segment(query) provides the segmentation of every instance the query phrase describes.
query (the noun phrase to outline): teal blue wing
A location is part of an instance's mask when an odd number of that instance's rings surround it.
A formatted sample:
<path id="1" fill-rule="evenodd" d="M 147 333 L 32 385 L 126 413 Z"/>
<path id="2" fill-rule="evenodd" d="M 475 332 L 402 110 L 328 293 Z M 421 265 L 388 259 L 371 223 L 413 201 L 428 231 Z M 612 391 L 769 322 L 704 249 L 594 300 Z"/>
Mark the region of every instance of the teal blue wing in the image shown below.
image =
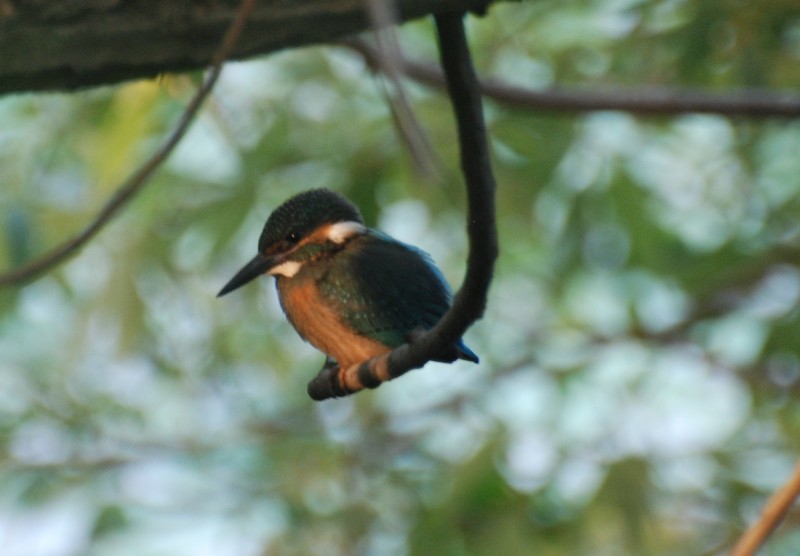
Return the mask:
<path id="1" fill-rule="evenodd" d="M 451 305 L 452 297 L 451 291 L 440 271 L 435 266 L 429 255 L 420 250 L 373 231 L 354 240 L 348 249 L 338 254 L 337 261 L 320 285 L 320 292 L 342 317 L 345 324 L 361 334 L 394 348 L 407 342 L 410 334 L 416 330 L 432 328 Z M 477 362 L 477 357 L 459 340 L 455 356 Z"/>
<path id="2" fill-rule="evenodd" d="M 320 291 L 343 318 L 346 324 L 361 334 L 392 347 L 406 342 L 408 334 L 418 327 L 431 328 L 448 309 L 451 302 L 451 295 L 448 287 L 426 253 L 382 235 L 369 234 L 355 240 L 347 250 L 337 255 L 337 261 L 320 287 Z"/>

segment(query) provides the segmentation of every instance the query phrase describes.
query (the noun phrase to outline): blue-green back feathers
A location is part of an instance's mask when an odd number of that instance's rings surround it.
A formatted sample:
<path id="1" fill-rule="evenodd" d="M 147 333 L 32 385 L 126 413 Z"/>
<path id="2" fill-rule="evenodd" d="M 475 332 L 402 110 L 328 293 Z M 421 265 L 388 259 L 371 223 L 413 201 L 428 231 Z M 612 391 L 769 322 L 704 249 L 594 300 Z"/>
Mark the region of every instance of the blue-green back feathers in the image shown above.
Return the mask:
<path id="1" fill-rule="evenodd" d="M 407 342 L 415 331 L 431 329 L 451 306 L 452 294 L 443 276 L 427 253 L 374 230 L 353 239 L 347 249 L 337 254 L 338 259 L 319 284 L 320 292 L 342 317 L 343 321 L 357 332 L 391 347 L 396 347 Z M 477 362 L 477 356 L 459 340 L 452 358 L 461 358 Z"/>

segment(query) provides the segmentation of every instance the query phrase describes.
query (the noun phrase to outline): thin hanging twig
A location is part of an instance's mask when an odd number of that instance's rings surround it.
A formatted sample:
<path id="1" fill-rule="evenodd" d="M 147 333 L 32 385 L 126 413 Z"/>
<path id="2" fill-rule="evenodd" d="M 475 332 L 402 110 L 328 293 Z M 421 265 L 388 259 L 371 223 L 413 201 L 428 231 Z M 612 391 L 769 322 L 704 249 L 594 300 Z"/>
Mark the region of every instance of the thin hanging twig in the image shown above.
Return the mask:
<path id="1" fill-rule="evenodd" d="M 431 179 L 437 176 L 439 171 L 430 143 L 411 106 L 403 84 L 401 64 L 404 58 L 401 46 L 396 31 L 398 21 L 395 4 L 389 0 L 366 0 L 367 9 L 373 28 L 373 34 L 376 41 L 374 65 L 370 68 L 381 82 L 383 93 L 389 105 L 398 134 L 406 146 L 419 175 L 425 179 Z"/>
<path id="2" fill-rule="evenodd" d="M 213 88 L 221 73 L 224 62 L 228 57 L 239 38 L 246 22 L 256 4 L 256 0 L 242 0 L 235 19 L 228 28 L 220 46 L 213 58 L 209 69 L 202 84 L 186 108 L 172 131 L 158 150 L 131 175 L 124 181 L 91 222 L 76 235 L 37 258 L 21 267 L 0 275 L 0 286 L 16 285 L 28 281 L 58 265 L 76 253 L 104 227 L 147 184 L 152 175 L 166 159 L 183 137 L 193 121 L 195 116 Z"/>

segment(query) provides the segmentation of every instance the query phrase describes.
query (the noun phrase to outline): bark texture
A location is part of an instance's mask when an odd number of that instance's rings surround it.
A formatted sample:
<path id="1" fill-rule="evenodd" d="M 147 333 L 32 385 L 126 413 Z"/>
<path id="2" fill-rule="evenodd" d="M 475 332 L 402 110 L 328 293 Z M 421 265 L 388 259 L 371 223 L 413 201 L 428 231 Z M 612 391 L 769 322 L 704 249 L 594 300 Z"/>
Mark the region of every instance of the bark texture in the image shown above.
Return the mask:
<path id="1" fill-rule="evenodd" d="M 0 0 L 0 93 L 49 90 L 67 90 L 204 67 L 209 63 L 239 5 L 237 0 Z M 237 44 L 232 58 L 239 59 L 291 47 L 327 42 L 368 29 L 371 25 L 366 10 L 366 0 L 260 0 Z M 401 22 L 431 14 L 453 11 L 484 11 L 489 0 L 396 0 L 397 21 Z"/>

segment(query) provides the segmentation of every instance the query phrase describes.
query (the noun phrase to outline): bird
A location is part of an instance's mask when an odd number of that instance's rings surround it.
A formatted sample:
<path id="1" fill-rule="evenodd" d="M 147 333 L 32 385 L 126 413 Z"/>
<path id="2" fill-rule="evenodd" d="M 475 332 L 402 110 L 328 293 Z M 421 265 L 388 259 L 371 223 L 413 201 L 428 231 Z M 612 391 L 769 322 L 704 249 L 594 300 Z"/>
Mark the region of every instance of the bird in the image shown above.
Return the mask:
<path id="1" fill-rule="evenodd" d="M 291 197 L 270 214 L 259 237 L 257 254 L 239 270 L 220 291 L 217 297 L 224 296 L 263 275 L 274 275 L 280 305 L 289 322 L 301 337 L 326 356 L 320 375 L 335 376 L 340 369 L 345 370 L 414 340 L 415 336 L 433 327 L 452 305 L 452 292 L 444 276 L 427 253 L 366 225 L 358 207 L 342 195 L 329 189 L 311 189 Z M 451 363 L 458 359 L 479 363 L 479 358 L 463 341 L 459 339 L 434 361 Z M 373 388 L 390 377 L 371 377 L 368 381 L 360 371 L 347 384 L 337 383 L 335 395 L 345 395 L 366 387 Z M 309 393 L 314 400 L 330 397 L 317 391 L 309 383 Z"/>

